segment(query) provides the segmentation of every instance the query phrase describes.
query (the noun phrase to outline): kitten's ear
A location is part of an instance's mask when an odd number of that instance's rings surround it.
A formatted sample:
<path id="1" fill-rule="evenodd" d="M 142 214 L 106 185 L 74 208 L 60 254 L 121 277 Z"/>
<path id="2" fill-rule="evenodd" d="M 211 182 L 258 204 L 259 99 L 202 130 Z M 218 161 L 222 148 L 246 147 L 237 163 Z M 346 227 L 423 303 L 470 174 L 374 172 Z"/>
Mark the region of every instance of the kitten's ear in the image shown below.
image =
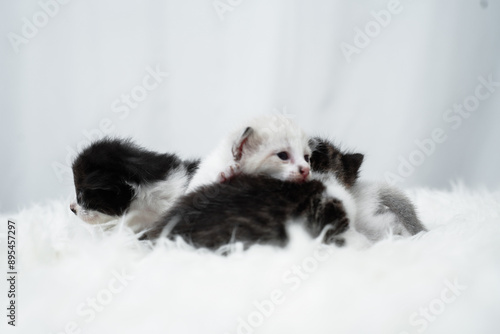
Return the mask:
<path id="1" fill-rule="evenodd" d="M 320 172 L 325 173 L 329 172 L 336 171 L 335 165 L 336 167 L 337 155 L 340 153 L 334 145 L 325 139 L 314 137 L 309 140 L 309 145 L 312 151 L 310 159 L 310 165 L 312 170 L 316 172 Z"/>
<path id="2" fill-rule="evenodd" d="M 237 161 L 241 160 L 243 154 L 243 150 L 244 148 L 248 143 L 251 137 L 253 137 L 255 132 L 253 128 L 249 127 L 247 127 L 239 139 L 233 143 L 232 152 L 235 161 Z"/>
<path id="3" fill-rule="evenodd" d="M 317 137 L 313 137 L 309 139 L 308 143 L 311 150 L 311 151 L 315 151 L 319 144 L 320 144 L 321 140 L 321 139 Z"/>
<path id="4" fill-rule="evenodd" d="M 352 186 L 358 177 L 359 170 L 364 158 L 363 154 L 356 153 L 354 154 L 344 154 L 341 159 L 344 171 L 344 175 L 345 181 L 348 186 Z"/>

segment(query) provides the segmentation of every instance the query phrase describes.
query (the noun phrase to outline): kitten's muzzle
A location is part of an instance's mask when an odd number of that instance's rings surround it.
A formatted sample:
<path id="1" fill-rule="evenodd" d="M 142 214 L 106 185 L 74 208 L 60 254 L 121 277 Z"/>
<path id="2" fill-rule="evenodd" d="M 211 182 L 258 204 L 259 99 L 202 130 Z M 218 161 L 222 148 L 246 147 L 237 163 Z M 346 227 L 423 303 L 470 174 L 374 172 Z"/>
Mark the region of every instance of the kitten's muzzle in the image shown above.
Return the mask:
<path id="1" fill-rule="evenodd" d="M 310 167 L 299 167 L 299 172 L 303 179 L 305 179 L 309 176 L 310 172 Z"/>

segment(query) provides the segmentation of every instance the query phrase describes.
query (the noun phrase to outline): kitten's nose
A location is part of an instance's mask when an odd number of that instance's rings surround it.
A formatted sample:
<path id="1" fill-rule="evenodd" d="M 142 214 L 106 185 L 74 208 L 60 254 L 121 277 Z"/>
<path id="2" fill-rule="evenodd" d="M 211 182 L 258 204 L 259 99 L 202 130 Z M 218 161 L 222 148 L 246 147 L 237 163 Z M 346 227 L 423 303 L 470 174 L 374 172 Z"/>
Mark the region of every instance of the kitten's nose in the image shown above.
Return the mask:
<path id="1" fill-rule="evenodd" d="M 299 171 L 302 177 L 305 179 L 309 176 L 310 172 L 310 167 L 299 167 Z"/>
<path id="2" fill-rule="evenodd" d="M 75 215 L 77 214 L 76 207 L 76 203 L 71 203 L 70 205 L 70 209 Z"/>

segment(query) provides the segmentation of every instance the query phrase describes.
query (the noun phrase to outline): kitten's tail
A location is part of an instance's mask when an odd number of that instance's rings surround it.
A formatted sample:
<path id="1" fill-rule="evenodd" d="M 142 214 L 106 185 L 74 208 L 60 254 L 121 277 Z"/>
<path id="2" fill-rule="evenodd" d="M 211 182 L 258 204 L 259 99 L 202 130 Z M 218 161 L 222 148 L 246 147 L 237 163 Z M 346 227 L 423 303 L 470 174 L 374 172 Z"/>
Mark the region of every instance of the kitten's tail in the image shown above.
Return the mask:
<path id="1" fill-rule="evenodd" d="M 427 230 L 418 217 L 417 213 L 413 204 L 409 198 L 400 190 L 389 186 L 384 186 L 379 191 L 379 195 L 380 203 L 388 208 L 392 212 L 395 214 L 398 220 L 411 235 L 414 235 L 420 232 Z"/>

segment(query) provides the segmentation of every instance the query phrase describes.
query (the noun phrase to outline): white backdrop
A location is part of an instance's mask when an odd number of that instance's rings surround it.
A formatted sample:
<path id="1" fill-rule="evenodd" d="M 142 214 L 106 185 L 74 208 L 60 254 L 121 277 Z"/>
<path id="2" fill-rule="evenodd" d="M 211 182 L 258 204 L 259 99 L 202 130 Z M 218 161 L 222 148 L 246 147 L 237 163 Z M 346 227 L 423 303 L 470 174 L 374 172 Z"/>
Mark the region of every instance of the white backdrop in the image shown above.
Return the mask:
<path id="1" fill-rule="evenodd" d="M 343 145 L 367 155 L 362 175 L 371 179 L 391 178 L 403 187 L 447 187 L 452 180 L 462 180 L 469 186 L 496 189 L 500 186 L 500 133 L 500 21 L 500 2 L 484 0 L 392 0 L 388 1 L 292 0 L 192 0 L 138 1 L 126 0 L 26 0 L 0 3 L 1 64 L 0 89 L 1 135 L 1 185 L 0 212 L 11 212 L 36 202 L 68 196 L 73 192 L 69 168 L 73 155 L 87 140 L 105 134 L 133 137 L 138 143 L 155 150 L 176 152 L 185 157 L 203 156 L 233 124 L 256 114 L 275 112 L 289 113 L 312 134 L 328 135 Z M 461 113 L 455 110 L 465 103 Z"/>

